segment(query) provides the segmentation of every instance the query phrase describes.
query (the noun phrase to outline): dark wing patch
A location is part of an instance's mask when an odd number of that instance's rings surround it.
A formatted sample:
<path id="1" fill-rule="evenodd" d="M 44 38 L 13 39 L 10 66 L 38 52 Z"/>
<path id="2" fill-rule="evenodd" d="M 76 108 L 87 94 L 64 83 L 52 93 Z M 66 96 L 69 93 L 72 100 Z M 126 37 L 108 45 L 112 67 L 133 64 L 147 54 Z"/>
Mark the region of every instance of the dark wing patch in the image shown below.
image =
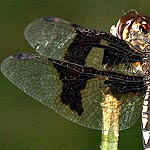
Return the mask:
<path id="1" fill-rule="evenodd" d="M 81 115 L 83 112 L 82 99 L 80 91 L 85 88 L 87 80 L 91 78 L 89 76 L 85 77 L 81 75 L 80 74 L 80 73 L 67 67 L 63 65 L 60 66 L 59 62 L 58 64 L 54 64 L 54 66 L 57 70 L 60 75 L 60 79 L 61 79 L 63 84 L 62 89 L 61 97 L 61 101 L 65 104 L 69 105 L 72 111 L 73 110 L 75 111 L 79 114 L 77 115 Z"/>

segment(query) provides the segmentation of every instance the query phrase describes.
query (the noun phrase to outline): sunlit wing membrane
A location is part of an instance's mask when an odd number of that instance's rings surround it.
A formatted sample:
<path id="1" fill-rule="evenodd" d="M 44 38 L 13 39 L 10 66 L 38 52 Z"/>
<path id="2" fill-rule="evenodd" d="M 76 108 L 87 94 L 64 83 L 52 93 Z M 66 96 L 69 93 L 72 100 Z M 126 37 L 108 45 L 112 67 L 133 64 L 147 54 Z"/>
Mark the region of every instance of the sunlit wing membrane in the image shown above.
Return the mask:
<path id="1" fill-rule="evenodd" d="M 36 20 L 26 27 L 24 34 L 25 34 L 25 37 L 32 47 L 36 49 L 36 50 L 40 55 L 47 56 L 57 59 L 62 59 L 65 57 L 65 53 L 67 52 L 68 47 L 72 42 L 75 38 L 77 34 L 75 29 L 74 28 L 70 26 L 70 23 L 62 19 L 49 17 L 50 18 L 41 18 Z"/>

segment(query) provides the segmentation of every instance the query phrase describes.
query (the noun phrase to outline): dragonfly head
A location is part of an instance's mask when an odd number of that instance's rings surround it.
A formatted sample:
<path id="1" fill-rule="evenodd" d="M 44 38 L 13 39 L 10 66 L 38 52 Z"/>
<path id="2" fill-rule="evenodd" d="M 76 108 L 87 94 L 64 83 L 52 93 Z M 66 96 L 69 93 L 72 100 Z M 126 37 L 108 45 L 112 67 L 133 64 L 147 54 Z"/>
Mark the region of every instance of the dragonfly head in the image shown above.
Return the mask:
<path id="1" fill-rule="evenodd" d="M 148 33 L 150 33 L 150 17 L 146 16 L 142 14 L 140 14 L 135 10 L 133 9 L 131 10 L 126 14 L 120 18 L 116 25 L 113 25 L 110 30 L 110 33 L 114 35 L 115 36 L 119 37 L 120 39 L 127 40 L 129 37 L 130 39 L 130 34 L 132 31 L 137 32 L 139 32 L 145 35 Z"/>

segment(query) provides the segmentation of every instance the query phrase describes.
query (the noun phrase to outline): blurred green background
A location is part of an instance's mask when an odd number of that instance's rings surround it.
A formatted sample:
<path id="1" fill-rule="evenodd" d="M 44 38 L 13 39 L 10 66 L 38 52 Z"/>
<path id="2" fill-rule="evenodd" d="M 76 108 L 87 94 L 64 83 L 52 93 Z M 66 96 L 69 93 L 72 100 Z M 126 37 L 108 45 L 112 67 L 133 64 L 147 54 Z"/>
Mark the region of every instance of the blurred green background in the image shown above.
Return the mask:
<path id="1" fill-rule="evenodd" d="M 64 119 L 48 108 L 27 96 L 13 85 L 0 73 L 0 150 L 99 150 L 101 132 L 95 130 L 83 128 Z M 114 0 L 116 1 L 108 0 L 107 1 L 101 0 L 30 0 L 23 1 L 19 0 L 0 0 L 0 62 L 9 55 L 21 52 L 33 52 L 33 50 L 24 39 L 24 29 L 29 23 L 37 18 L 47 16 L 54 16 L 66 19 L 71 22 L 77 23 L 89 28 L 93 28 L 108 31 L 112 24 L 115 24 L 121 15 L 130 9 L 134 8 L 143 13 L 148 15 L 150 7 L 148 0 L 143 1 L 141 0 L 131 0 L 127 1 L 123 0 Z M 120 133 L 119 150 L 142 150 L 142 142 L 140 120 L 131 128 Z"/>

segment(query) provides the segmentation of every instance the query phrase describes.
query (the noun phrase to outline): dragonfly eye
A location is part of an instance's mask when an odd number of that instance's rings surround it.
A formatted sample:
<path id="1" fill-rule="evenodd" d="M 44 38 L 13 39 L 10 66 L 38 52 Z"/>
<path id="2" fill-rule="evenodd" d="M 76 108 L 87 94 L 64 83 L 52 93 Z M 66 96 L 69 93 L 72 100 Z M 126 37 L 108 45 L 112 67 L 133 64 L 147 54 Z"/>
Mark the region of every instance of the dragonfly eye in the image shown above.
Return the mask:
<path id="1" fill-rule="evenodd" d="M 144 25 L 140 25 L 139 28 L 139 30 L 145 34 L 147 34 L 147 30 L 145 30 Z"/>
<path id="2" fill-rule="evenodd" d="M 116 36 L 119 37 L 119 38 L 124 40 L 128 38 L 129 33 L 132 26 L 132 25 L 136 19 L 137 15 L 137 14 L 138 13 L 133 10 L 131 11 L 127 14 L 121 17 L 117 23 L 116 26 Z"/>

